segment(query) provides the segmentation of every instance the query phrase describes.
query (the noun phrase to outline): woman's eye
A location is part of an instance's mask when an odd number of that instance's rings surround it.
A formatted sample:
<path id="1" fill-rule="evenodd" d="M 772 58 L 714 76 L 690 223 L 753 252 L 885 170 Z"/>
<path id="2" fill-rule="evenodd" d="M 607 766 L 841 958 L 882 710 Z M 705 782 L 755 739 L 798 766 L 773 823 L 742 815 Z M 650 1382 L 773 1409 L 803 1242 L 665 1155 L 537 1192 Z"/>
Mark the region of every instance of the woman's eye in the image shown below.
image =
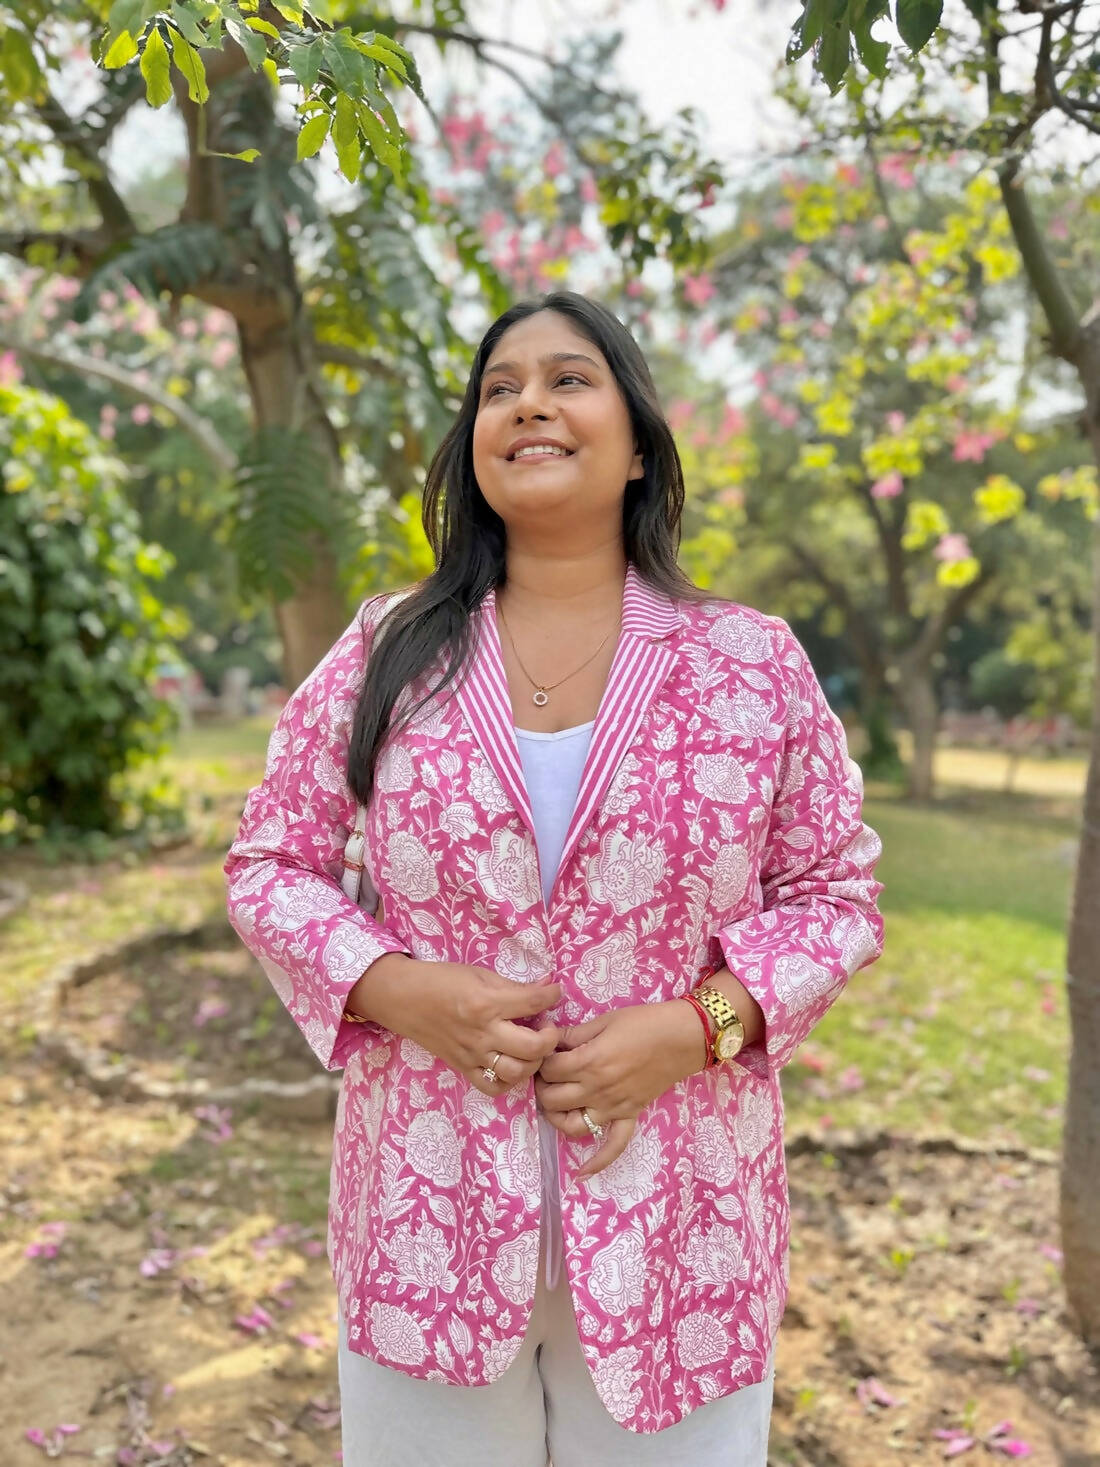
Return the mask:
<path id="1" fill-rule="evenodd" d="M 579 382 L 584 385 L 586 380 L 578 374 L 572 373 L 565 373 L 558 378 L 555 385 L 559 385 L 568 380 Z M 486 394 L 486 398 L 491 398 L 497 394 L 498 389 L 507 387 L 506 383 L 498 383 L 489 388 Z"/>

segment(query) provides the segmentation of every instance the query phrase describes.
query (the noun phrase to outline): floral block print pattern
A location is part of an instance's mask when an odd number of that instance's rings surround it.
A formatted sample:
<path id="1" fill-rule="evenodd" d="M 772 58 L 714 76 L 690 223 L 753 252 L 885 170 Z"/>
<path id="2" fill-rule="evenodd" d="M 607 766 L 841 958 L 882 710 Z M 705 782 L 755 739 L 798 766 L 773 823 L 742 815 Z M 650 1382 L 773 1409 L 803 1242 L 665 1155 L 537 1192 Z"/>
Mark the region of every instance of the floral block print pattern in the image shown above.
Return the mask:
<path id="1" fill-rule="evenodd" d="M 535 1293 L 541 1194 L 537 1117 L 532 1085 L 490 1100 L 421 1047 L 376 1027 L 342 1022 L 343 999 L 370 963 L 386 952 L 491 968 L 520 983 L 556 978 L 564 988 L 554 1021 L 576 1024 L 614 1007 L 678 998 L 723 960 L 755 996 L 767 1017 L 766 1039 L 728 1064 L 689 1077 L 646 1107 L 625 1154 L 590 1181 L 570 1185 L 596 1143 L 557 1137 L 563 1196 L 564 1258 L 586 1360 L 606 1409 L 627 1429 L 647 1434 L 670 1426 L 702 1404 L 765 1378 L 786 1296 L 789 1218 L 778 1073 L 855 972 L 880 953 L 876 835 L 860 821 L 861 779 L 803 650 L 784 622 L 728 602 L 677 603 L 651 589 L 631 566 L 624 589 L 621 632 L 549 902 L 545 903 L 490 591 L 474 614 L 472 653 L 461 682 L 434 697 L 384 748 L 366 821 L 366 864 L 382 903 L 378 922 L 341 892 L 341 854 L 356 811 L 345 777 L 351 718 L 372 639 L 395 597 L 375 597 L 285 707 L 272 734 L 265 778 L 251 793 L 226 864 L 229 916 L 324 1066 L 343 1069 L 332 1162 L 329 1250 L 351 1349 L 418 1377 L 467 1386 L 495 1381 L 519 1352 Z M 435 676 L 402 696 L 418 700 Z"/>

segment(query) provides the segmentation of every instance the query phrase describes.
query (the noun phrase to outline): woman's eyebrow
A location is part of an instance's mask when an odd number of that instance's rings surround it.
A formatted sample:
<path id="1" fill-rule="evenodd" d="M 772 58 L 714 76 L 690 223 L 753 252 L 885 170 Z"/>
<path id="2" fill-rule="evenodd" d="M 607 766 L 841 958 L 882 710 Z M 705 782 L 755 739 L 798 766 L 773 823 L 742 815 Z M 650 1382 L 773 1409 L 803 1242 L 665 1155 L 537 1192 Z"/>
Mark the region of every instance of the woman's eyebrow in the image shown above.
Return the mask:
<path id="1" fill-rule="evenodd" d="M 540 366 L 553 362 L 577 361 L 585 363 L 599 371 L 599 365 L 595 360 L 581 353 L 571 352 L 558 352 L 544 355 L 537 360 Z M 483 378 L 493 373 L 513 371 L 517 370 L 517 364 L 510 362 L 497 362 L 484 369 Z"/>

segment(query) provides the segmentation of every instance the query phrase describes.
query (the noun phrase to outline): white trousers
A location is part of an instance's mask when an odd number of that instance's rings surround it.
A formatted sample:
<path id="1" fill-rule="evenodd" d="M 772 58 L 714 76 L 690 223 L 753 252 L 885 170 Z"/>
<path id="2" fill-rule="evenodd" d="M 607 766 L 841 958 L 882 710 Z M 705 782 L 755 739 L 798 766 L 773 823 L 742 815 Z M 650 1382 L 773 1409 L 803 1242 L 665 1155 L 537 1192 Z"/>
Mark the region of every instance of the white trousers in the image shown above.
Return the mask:
<path id="1" fill-rule="evenodd" d="M 502 1377 L 488 1386 L 462 1387 L 421 1380 L 349 1350 L 341 1319 L 339 1357 L 343 1467 L 518 1467 L 562 1467 L 766 1467 L 773 1377 L 701 1406 L 682 1421 L 657 1433 L 640 1434 L 616 1423 L 599 1398 L 582 1354 L 566 1271 L 563 1267 L 555 1289 L 547 1288 L 541 1259 L 533 1313 L 521 1350 Z"/>

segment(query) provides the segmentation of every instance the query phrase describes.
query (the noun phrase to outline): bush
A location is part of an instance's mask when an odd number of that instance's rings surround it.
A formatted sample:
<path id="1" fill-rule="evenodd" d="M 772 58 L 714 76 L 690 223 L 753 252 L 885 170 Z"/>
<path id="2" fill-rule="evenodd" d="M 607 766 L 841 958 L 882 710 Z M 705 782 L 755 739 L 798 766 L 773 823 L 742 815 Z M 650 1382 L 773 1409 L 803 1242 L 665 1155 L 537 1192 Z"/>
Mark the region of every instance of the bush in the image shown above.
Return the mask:
<path id="1" fill-rule="evenodd" d="M 113 836 L 157 823 L 178 823 L 178 806 L 162 783 L 138 788 L 138 772 L 162 753 L 176 716 L 151 690 L 154 669 L 165 653 L 167 636 L 178 630 L 148 586 L 169 564 L 166 552 L 139 539 L 136 517 L 121 493 L 122 465 L 60 399 L 18 386 L 0 386 L 0 841 L 7 845 L 38 838 L 50 843 L 99 834 Z"/>

